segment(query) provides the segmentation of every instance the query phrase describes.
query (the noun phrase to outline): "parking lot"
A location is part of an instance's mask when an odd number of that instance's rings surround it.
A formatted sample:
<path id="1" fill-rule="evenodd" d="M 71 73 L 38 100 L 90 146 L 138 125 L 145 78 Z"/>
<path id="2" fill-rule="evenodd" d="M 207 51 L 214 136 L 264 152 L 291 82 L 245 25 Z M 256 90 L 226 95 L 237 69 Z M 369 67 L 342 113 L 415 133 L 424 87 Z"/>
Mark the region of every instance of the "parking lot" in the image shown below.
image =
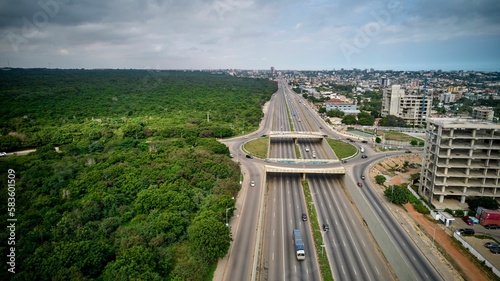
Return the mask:
<path id="1" fill-rule="evenodd" d="M 450 228 L 455 231 L 462 228 L 471 228 L 475 230 L 475 235 L 487 235 L 492 237 L 494 239 L 480 239 L 473 236 L 461 236 L 485 258 L 498 269 L 500 269 L 500 254 L 494 254 L 489 251 L 490 250 L 483 245 L 487 242 L 495 242 L 500 243 L 500 229 L 493 230 L 485 229 L 482 225 L 476 224 L 471 226 L 466 224 L 461 218 L 457 218 L 453 223 Z"/>

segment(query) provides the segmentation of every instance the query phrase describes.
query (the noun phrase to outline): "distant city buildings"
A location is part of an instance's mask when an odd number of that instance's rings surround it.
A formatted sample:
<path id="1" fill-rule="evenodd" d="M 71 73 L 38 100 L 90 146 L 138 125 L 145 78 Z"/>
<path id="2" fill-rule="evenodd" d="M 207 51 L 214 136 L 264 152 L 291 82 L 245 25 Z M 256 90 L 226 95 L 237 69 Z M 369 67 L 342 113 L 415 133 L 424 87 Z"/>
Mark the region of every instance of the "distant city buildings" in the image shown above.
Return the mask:
<path id="1" fill-rule="evenodd" d="M 492 107 L 474 107 L 473 110 L 472 116 L 473 118 L 485 120 L 492 121 L 494 117 L 494 111 Z"/>

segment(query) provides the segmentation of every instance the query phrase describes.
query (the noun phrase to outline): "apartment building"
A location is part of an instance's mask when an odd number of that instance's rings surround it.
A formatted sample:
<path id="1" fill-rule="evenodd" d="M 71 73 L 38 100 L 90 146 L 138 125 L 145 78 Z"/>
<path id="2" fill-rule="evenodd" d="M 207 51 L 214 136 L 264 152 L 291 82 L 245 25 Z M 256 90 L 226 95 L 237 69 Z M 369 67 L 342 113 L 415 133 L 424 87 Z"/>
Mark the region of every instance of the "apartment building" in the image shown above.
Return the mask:
<path id="1" fill-rule="evenodd" d="M 406 93 L 405 89 L 401 88 L 401 85 L 391 85 L 393 87 L 383 90 L 382 107 L 381 113 L 382 117 L 389 115 L 393 115 L 402 118 L 409 125 L 423 127 L 425 126 L 425 121 L 430 115 L 432 103 L 432 96 L 425 97 L 423 92 L 417 93 Z"/>
<path id="2" fill-rule="evenodd" d="M 487 107 L 481 106 L 483 107 L 475 107 L 474 106 L 472 115 L 474 118 L 492 121 L 494 117 L 494 111 L 492 107 Z"/>
<path id="3" fill-rule="evenodd" d="M 419 194 L 424 197 L 438 209 L 451 206 L 442 204 L 447 200 L 456 201 L 453 205 L 462 208 L 466 207 L 465 201 L 467 197 L 482 196 L 500 198 L 500 125 L 481 120 L 471 119 L 443 118 L 427 119 L 425 146 L 420 179 Z"/>

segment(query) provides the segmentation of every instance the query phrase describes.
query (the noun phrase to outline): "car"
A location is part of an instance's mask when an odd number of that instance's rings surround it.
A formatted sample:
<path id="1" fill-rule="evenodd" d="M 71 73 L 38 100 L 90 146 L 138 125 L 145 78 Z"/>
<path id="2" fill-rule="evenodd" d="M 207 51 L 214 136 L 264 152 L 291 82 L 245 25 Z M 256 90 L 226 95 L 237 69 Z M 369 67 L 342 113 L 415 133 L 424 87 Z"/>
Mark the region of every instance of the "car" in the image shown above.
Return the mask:
<path id="1" fill-rule="evenodd" d="M 463 219 L 463 221 L 469 225 L 473 225 L 473 224 L 472 220 L 467 216 L 465 216 L 461 219 Z"/>
<path id="2" fill-rule="evenodd" d="M 483 245 L 487 248 L 496 247 L 500 247 L 500 244 L 493 242 L 487 242 Z"/>
<path id="3" fill-rule="evenodd" d="M 483 226 L 487 229 L 499 229 L 500 227 L 500 225 L 496 224 L 488 224 Z"/>
<path id="4" fill-rule="evenodd" d="M 368 158 L 368 156 L 364 154 L 362 154 L 361 157 L 363 159 Z"/>
<path id="5" fill-rule="evenodd" d="M 357 185 L 358 187 L 362 187 L 362 183 L 360 182 L 358 182 Z"/>
<path id="6" fill-rule="evenodd" d="M 234 158 L 234 156 L 231 152 L 229 155 L 230 158 Z"/>
<path id="7" fill-rule="evenodd" d="M 319 129 L 323 129 L 322 125 L 321 127 L 320 125 Z"/>
<path id="8" fill-rule="evenodd" d="M 343 158 L 342 163 L 347 163 L 347 160 L 344 160 Z"/>
<path id="9" fill-rule="evenodd" d="M 306 213 L 302 213 L 302 221 L 307 221 L 307 217 Z"/>
<path id="10" fill-rule="evenodd" d="M 325 223 L 323 225 L 323 230 L 325 231 L 329 231 L 329 225 Z"/>
<path id="11" fill-rule="evenodd" d="M 366 144 L 367 143 L 369 142 L 365 140 L 361 141 L 361 142 Z"/>
<path id="12" fill-rule="evenodd" d="M 246 158 L 253 159 L 253 156 L 252 155 L 248 155 L 247 153 Z"/>
<path id="13" fill-rule="evenodd" d="M 500 244 L 499 246 L 493 247 L 491 247 L 489 248 L 490 252 L 494 253 L 495 254 L 499 254 L 500 252 Z"/>
<path id="14" fill-rule="evenodd" d="M 412 153 L 412 151 L 408 150 L 406 150 L 405 153 Z"/>
<path id="15" fill-rule="evenodd" d="M 268 137 L 266 136 L 268 135 L 265 134 L 261 135 L 261 137 Z"/>
<path id="16" fill-rule="evenodd" d="M 0 157 L 5 156 L 8 154 L 5 152 L 0 152 Z"/>
<path id="17" fill-rule="evenodd" d="M 253 187 L 255 186 L 255 181 L 251 181 L 250 185 Z"/>
<path id="18" fill-rule="evenodd" d="M 463 229 L 459 229 L 460 234 L 465 235 L 474 235 L 475 233 L 474 229 L 469 228 L 465 228 Z"/>
<path id="19" fill-rule="evenodd" d="M 310 150 L 307 146 L 305 149 L 306 152 L 309 152 Z"/>
<path id="20" fill-rule="evenodd" d="M 364 180 L 365 180 L 365 176 L 363 175 L 361 175 L 361 179 Z"/>

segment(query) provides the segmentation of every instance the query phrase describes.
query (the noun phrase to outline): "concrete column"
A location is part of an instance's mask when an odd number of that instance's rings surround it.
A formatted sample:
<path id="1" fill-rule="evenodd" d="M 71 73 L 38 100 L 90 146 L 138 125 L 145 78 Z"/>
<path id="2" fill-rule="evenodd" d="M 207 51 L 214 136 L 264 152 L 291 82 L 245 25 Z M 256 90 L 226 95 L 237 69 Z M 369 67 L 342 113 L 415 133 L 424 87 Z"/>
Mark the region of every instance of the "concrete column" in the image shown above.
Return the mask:
<path id="1" fill-rule="evenodd" d="M 460 203 L 464 204 L 466 199 L 466 196 L 461 196 L 461 198 Z"/>
<path id="2" fill-rule="evenodd" d="M 441 204 L 444 200 L 444 195 L 439 195 L 439 201 Z"/>

